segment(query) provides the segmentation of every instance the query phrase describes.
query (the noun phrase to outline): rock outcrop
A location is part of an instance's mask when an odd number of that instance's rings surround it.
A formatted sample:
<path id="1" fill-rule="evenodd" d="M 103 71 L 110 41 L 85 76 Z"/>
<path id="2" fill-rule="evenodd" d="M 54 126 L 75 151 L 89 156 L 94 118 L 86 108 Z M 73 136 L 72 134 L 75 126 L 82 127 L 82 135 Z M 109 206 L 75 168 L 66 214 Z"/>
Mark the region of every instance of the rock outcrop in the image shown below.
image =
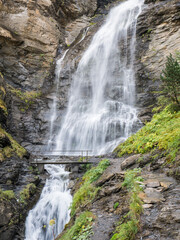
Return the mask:
<path id="1" fill-rule="evenodd" d="M 162 70 L 165 66 L 166 58 L 171 53 L 173 56 L 179 50 L 180 42 L 180 27 L 179 14 L 180 6 L 179 1 L 175 0 L 171 1 L 157 1 L 152 0 L 148 1 L 145 1 L 144 9 L 139 17 L 137 27 L 137 37 L 136 60 L 136 78 L 137 100 L 137 106 L 141 108 L 140 116 L 144 122 L 150 120 L 152 115 L 150 109 L 155 102 L 156 98 L 158 95 L 157 91 L 160 89 L 161 84 L 160 79 L 160 75 Z"/>
<path id="2" fill-rule="evenodd" d="M 98 0 L 84 1 L 80 0 L 76 1 L 70 0 L 66 1 L 50 0 L 29 0 L 31 1 L 18 0 L 14 2 L 0 0 L 0 72 L 4 77 L 6 85 L 8 83 L 6 101 L 9 109 L 8 126 L 14 137 L 28 149 L 32 151 L 34 145 L 44 145 L 47 143 L 49 128 L 49 121 L 50 109 L 52 105 L 52 98 L 51 94 L 54 90 L 54 80 L 55 60 L 57 56 L 62 56 L 63 51 L 68 47 L 81 39 L 84 32 L 89 25 L 90 19 L 100 7 L 103 8 L 108 1 L 96 1 Z M 67 63 L 68 73 L 65 73 L 65 82 L 62 77 L 60 93 L 60 101 L 61 109 L 64 109 L 67 101 L 67 94 L 71 80 L 71 75 L 77 65 L 77 60 L 75 64 Z M 19 96 L 33 92 L 41 93 L 41 97 L 35 97 L 32 104 L 26 104 L 27 99 Z M 79 59 L 81 54 L 77 48 L 74 54 L 67 57 Z M 14 91 L 18 89 L 19 93 Z M 81 48 L 84 49 L 83 45 Z"/>

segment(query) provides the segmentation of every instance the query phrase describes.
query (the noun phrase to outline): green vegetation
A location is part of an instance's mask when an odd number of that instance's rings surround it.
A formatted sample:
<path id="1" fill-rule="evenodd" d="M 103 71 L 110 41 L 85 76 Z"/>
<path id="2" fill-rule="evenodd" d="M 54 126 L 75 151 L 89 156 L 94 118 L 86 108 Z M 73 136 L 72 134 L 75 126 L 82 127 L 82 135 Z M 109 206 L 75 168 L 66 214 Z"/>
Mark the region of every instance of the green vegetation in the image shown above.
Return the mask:
<path id="1" fill-rule="evenodd" d="M 159 149 L 166 150 L 167 155 L 170 160 L 174 160 L 178 152 L 180 144 L 180 112 L 171 112 L 171 105 L 169 105 L 161 112 L 154 115 L 151 122 L 147 123 L 140 131 L 133 135 L 115 149 L 115 151 L 119 157 L 125 154 L 138 153 L 145 153 L 157 148 Z"/>
<path id="2" fill-rule="evenodd" d="M 1 98 L 0 101 L 0 107 L 3 111 L 6 116 L 8 113 L 7 108 L 5 103 Z"/>
<path id="3" fill-rule="evenodd" d="M 4 101 L 3 100 L 6 94 L 5 88 L 2 86 L 0 86 L 0 107 L 3 111 L 5 115 L 8 115 L 7 107 Z"/>
<path id="4" fill-rule="evenodd" d="M 89 26 L 92 26 L 98 24 L 95 22 L 90 22 Z"/>
<path id="5" fill-rule="evenodd" d="M 24 92 L 19 89 L 12 88 L 10 85 L 9 87 L 11 91 L 11 93 L 15 94 L 23 103 L 24 104 L 24 108 L 19 109 L 23 112 L 27 110 L 30 106 L 31 105 L 33 104 L 35 99 L 39 98 L 42 94 L 40 91 L 28 91 Z"/>
<path id="6" fill-rule="evenodd" d="M 95 216 L 90 212 L 84 212 L 80 214 L 80 215 L 76 220 L 73 226 L 68 230 L 67 230 L 63 236 L 58 239 L 61 240 L 89 240 L 91 235 L 93 234 L 92 228 L 92 224 L 95 219 Z"/>
<path id="7" fill-rule="evenodd" d="M 4 78 L 2 73 L 0 71 L 0 77 L 3 79 Z"/>
<path id="8" fill-rule="evenodd" d="M 3 129 L 0 126 L 0 139 L 6 138 L 9 139 L 10 143 L 10 146 L 7 146 L 1 149 L 0 150 L 0 161 L 3 161 L 6 157 L 10 157 L 15 153 L 18 157 L 22 158 L 26 153 L 26 150 L 15 141 L 12 136 Z"/>
<path id="9" fill-rule="evenodd" d="M 1 199 L 6 200 L 10 200 L 15 198 L 15 195 L 13 191 L 12 190 L 8 190 L 4 191 L 1 189 L 0 190 L 0 201 Z"/>
<path id="10" fill-rule="evenodd" d="M 180 64 L 178 59 L 179 59 L 178 54 L 176 59 L 175 60 L 172 56 L 172 54 L 169 54 L 171 55 L 167 57 L 167 60 L 165 68 L 162 72 L 161 76 L 160 76 L 163 83 L 163 93 L 179 105 L 180 105 L 180 103 L 178 97 L 179 95 L 180 97 Z"/>
<path id="11" fill-rule="evenodd" d="M 118 208 L 119 204 L 119 202 L 115 202 L 114 206 L 112 207 L 116 210 Z"/>
<path id="12" fill-rule="evenodd" d="M 112 237 L 111 240 L 131 240 L 135 239 L 135 235 L 137 234 L 139 228 L 140 214 L 143 212 L 142 203 L 138 195 L 142 190 L 141 187 L 141 183 L 143 180 L 141 176 L 140 177 L 141 170 L 139 169 L 132 169 L 134 170 L 129 170 L 126 172 L 124 181 L 122 185 L 124 187 L 126 187 L 129 193 L 129 199 L 130 197 L 129 206 L 129 212 L 121 219 L 116 228 L 115 233 Z"/>
<path id="13" fill-rule="evenodd" d="M 30 197 L 31 196 L 35 193 L 36 189 L 36 188 L 35 184 L 32 183 L 27 185 L 26 186 L 20 193 L 20 202 L 24 204 L 26 204 L 26 202 Z"/>
<path id="14" fill-rule="evenodd" d="M 109 160 L 105 159 L 99 163 L 97 167 L 94 167 L 87 171 L 83 177 L 83 179 L 82 184 L 79 190 L 75 193 L 71 207 L 71 214 L 72 216 L 75 215 L 76 211 L 80 206 L 82 207 L 87 204 L 91 202 L 93 200 L 97 193 L 100 188 L 95 187 L 92 183 L 98 179 L 109 165 L 110 164 Z"/>

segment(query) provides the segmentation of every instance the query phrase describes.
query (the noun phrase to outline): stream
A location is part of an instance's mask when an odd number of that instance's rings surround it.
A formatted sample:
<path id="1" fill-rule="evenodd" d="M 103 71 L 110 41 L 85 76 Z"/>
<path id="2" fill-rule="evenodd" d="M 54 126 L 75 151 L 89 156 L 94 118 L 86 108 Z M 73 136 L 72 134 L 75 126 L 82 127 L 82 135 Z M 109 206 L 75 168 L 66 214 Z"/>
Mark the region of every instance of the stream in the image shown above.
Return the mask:
<path id="1" fill-rule="evenodd" d="M 48 173 L 51 176 L 47 179 L 39 200 L 35 207 L 30 211 L 28 216 L 26 220 L 26 226 L 25 240 L 49 240 L 53 239 L 53 234 L 56 236 L 63 230 L 65 225 L 70 219 L 70 212 L 69 207 L 72 201 L 72 197 L 68 189 L 69 179 L 69 172 L 65 171 L 63 166 L 59 165 L 46 165 L 45 168 Z M 49 223 L 53 219 L 55 220 L 55 224 L 51 227 Z"/>

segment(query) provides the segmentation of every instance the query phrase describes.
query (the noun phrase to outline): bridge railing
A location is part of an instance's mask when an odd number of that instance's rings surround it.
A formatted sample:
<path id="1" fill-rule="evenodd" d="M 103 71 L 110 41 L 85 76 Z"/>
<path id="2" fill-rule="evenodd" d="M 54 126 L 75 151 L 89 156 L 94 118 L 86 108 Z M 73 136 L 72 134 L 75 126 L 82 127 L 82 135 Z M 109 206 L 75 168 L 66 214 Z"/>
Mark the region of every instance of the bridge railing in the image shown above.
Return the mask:
<path id="1" fill-rule="evenodd" d="M 41 151 L 37 152 L 36 150 L 36 152 L 31 155 L 33 155 L 35 159 L 39 157 L 45 158 L 48 157 L 58 157 L 56 158 L 63 157 L 81 157 L 83 159 L 88 160 L 88 159 L 90 155 L 93 151 L 91 150 L 55 150 L 57 151 L 52 150 L 54 151 L 43 152 Z"/>

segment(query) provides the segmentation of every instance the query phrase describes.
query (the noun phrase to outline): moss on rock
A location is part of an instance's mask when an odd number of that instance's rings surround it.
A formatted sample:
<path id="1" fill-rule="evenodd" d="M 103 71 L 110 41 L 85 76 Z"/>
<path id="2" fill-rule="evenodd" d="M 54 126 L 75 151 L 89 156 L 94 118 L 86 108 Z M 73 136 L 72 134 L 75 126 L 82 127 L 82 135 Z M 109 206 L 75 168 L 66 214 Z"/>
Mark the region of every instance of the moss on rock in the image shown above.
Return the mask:
<path id="1" fill-rule="evenodd" d="M 25 91 L 25 92 L 20 89 L 16 89 L 11 86 L 8 86 L 12 94 L 13 94 L 21 100 L 23 106 L 22 106 L 20 110 L 23 112 L 25 111 L 34 103 L 35 99 L 39 98 L 42 94 L 41 91 Z"/>
<path id="2" fill-rule="evenodd" d="M 76 213 L 77 209 L 81 206 L 81 207 L 91 202 L 95 197 L 97 193 L 100 188 L 93 185 L 92 183 L 96 181 L 102 174 L 105 170 L 110 164 L 109 160 L 105 159 L 99 163 L 97 167 L 94 167 L 87 171 L 83 177 L 81 186 L 78 191 L 74 194 L 73 201 L 71 207 L 71 213 L 72 217 Z"/>
<path id="3" fill-rule="evenodd" d="M 152 121 L 148 123 L 140 130 L 135 134 L 130 137 L 123 143 L 118 146 L 115 150 L 118 157 L 125 155 L 123 154 L 139 153 L 143 154 L 144 153 L 149 152 L 154 149 L 166 150 L 167 156 L 172 162 L 178 153 L 180 144 L 180 111 L 176 112 L 172 112 L 169 105 L 162 111 L 154 115 Z"/>
<path id="4" fill-rule="evenodd" d="M 14 154 L 15 154 L 22 159 L 25 154 L 26 154 L 26 150 L 15 141 L 12 136 L 3 129 L 0 126 L 0 143 L 2 142 L 1 146 L 0 147 L 0 161 L 3 161 L 6 157 L 10 157 Z"/>
<path id="5" fill-rule="evenodd" d="M 15 194 L 12 190 L 8 190 L 4 191 L 0 189 L 0 200 L 10 200 L 15 198 Z"/>
<path id="6" fill-rule="evenodd" d="M 36 189 L 36 188 L 35 184 L 31 183 L 27 185 L 26 186 L 20 193 L 20 202 L 24 204 L 26 204 L 26 201 L 35 193 Z"/>

